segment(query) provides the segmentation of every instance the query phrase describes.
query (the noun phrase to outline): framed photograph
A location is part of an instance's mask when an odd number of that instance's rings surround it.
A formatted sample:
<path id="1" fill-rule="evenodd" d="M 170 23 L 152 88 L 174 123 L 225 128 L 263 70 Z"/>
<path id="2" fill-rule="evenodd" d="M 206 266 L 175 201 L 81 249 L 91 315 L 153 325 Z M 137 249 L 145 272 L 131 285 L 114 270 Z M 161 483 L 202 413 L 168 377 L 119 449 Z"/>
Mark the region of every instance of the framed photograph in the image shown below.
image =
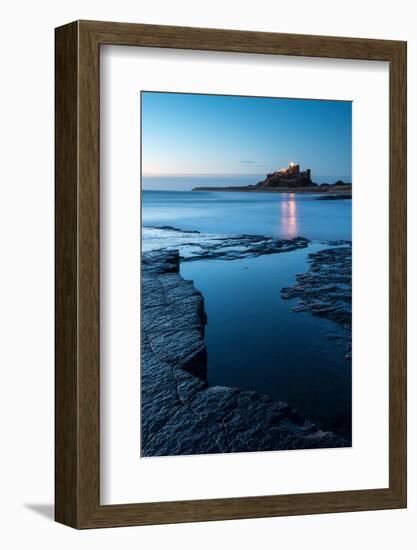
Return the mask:
<path id="1" fill-rule="evenodd" d="M 85 21 L 76 21 L 56 30 L 56 520 L 75 529 L 398 508 L 406 507 L 406 42 Z"/>

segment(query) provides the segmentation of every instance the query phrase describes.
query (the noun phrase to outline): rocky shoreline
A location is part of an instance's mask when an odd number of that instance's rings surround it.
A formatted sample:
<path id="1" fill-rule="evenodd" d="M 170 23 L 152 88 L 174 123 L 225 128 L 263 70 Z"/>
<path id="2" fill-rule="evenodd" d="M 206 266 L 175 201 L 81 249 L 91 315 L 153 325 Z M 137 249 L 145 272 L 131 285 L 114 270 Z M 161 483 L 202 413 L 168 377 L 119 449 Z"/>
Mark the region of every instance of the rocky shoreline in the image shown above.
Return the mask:
<path id="1" fill-rule="evenodd" d="M 306 248 L 309 244 L 308 238 L 298 237 L 285 239 L 260 235 L 224 235 L 204 233 L 194 230 L 184 230 L 170 226 L 155 227 L 147 226 L 142 228 L 143 239 L 148 243 L 142 251 L 147 252 L 154 250 L 179 250 L 181 261 L 188 261 L 209 259 L 226 260 L 233 260 L 292 251 L 301 248 Z"/>
<path id="2" fill-rule="evenodd" d="M 286 403 L 275 401 L 270 397 L 254 391 L 243 391 L 236 388 L 220 386 L 209 386 L 207 380 L 207 351 L 204 341 L 204 328 L 206 321 L 203 297 L 190 281 L 184 280 L 179 273 L 180 254 L 175 250 L 159 250 L 142 253 L 142 304 L 141 425 L 141 456 L 185 455 L 215 453 L 344 447 L 349 445 L 346 441 L 332 432 L 325 432 L 301 416 Z"/>
<path id="3" fill-rule="evenodd" d="M 281 296 L 285 299 L 299 298 L 298 304 L 292 308 L 294 312 L 308 311 L 313 315 L 329 319 L 340 325 L 345 329 L 346 349 L 346 359 L 351 359 L 352 298 L 352 241 L 337 241 L 328 243 L 329 247 L 318 252 L 309 254 L 310 269 L 305 273 L 297 274 L 295 286 L 281 289 Z M 328 335 L 331 339 L 336 336 Z"/>

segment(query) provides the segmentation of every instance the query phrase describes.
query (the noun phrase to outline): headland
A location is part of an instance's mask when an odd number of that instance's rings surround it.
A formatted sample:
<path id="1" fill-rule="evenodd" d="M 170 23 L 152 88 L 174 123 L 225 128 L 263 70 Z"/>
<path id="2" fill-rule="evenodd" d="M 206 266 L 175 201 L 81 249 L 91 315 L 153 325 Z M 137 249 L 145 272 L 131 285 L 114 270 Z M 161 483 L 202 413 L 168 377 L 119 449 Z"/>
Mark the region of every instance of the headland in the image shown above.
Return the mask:
<path id="1" fill-rule="evenodd" d="M 329 198 L 342 198 L 347 199 L 351 198 L 352 188 L 351 184 L 340 180 L 333 183 L 323 183 L 319 184 L 312 181 L 311 176 L 311 171 L 309 168 L 301 171 L 299 164 L 290 163 L 287 168 L 282 168 L 266 175 L 265 179 L 255 184 L 251 184 L 246 186 L 218 186 L 214 187 L 206 186 L 193 188 L 192 191 L 214 191 L 237 192 L 300 193 L 312 193 L 325 194 L 330 193 Z"/>

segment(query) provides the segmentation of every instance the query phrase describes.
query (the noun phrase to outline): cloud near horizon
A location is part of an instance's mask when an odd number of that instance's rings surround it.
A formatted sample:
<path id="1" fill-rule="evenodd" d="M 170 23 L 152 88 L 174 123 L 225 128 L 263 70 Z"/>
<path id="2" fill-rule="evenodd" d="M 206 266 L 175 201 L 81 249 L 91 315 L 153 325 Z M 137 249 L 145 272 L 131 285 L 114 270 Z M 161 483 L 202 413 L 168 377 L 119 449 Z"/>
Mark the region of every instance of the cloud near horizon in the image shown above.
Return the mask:
<path id="1" fill-rule="evenodd" d="M 241 160 L 240 162 L 244 164 L 249 164 L 258 167 L 264 167 L 267 165 L 258 163 L 256 161 L 252 160 Z"/>

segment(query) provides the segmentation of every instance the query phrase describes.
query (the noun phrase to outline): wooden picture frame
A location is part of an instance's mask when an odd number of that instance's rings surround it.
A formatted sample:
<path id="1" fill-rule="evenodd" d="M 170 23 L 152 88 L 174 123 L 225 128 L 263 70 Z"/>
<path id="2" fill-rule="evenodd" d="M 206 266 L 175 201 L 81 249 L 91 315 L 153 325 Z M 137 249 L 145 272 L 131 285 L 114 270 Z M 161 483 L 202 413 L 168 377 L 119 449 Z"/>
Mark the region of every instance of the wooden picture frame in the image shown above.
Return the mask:
<path id="1" fill-rule="evenodd" d="M 77 528 L 91 528 L 308 514 L 401 508 L 406 507 L 406 42 L 238 31 L 89 21 L 77 21 L 56 29 L 56 298 L 55 443 L 56 521 Z M 100 402 L 99 307 L 99 195 L 99 66 L 100 46 L 106 44 L 150 47 L 381 61 L 389 62 L 390 107 L 389 154 L 389 233 L 389 488 L 378 489 L 185 501 L 114 505 L 100 505 L 99 489 Z"/>

